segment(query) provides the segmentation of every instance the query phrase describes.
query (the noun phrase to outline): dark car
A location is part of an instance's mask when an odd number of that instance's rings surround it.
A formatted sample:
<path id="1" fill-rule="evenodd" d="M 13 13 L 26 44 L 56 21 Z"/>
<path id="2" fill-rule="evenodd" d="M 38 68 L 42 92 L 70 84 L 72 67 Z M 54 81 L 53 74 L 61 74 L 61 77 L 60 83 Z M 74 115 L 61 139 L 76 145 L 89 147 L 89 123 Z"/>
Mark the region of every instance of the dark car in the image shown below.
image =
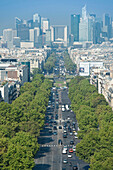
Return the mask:
<path id="1" fill-rule="evenodd" d="M 58 142 L 59 145 L 62 145 L 63 143 L 61 139 L 59 139 Z"/>
<path id="2" fill-rule="evenodd" d="M 57 135 L 57 132 L 53 132 L 53 135 Z"/>
<path id="3" fill-rule="evenodd" d="M 74 167 L 73 165 L 73 170 L 78 170 L 78 168 L 76 164 Z"/>
<path id="4" fill-rule="evenodd" d="M 74 141 L 70 141 L 70 145 L 74 145 Z"/>
<path id="5" fill-rule="evenodd" d="M 54 125 L 53 130 L 57 130 L 57 127 L 55 126 Z"/>
<path id="6" fill-rule="evenodd" d="M 59 126 L 59 129 L 62 129 L 62 126 Z"/>
<path id="7" fill-rule="evenodd" d="M 65 132 L 63 135 L 63 138 L 67 138 L 67 134 Z"/>

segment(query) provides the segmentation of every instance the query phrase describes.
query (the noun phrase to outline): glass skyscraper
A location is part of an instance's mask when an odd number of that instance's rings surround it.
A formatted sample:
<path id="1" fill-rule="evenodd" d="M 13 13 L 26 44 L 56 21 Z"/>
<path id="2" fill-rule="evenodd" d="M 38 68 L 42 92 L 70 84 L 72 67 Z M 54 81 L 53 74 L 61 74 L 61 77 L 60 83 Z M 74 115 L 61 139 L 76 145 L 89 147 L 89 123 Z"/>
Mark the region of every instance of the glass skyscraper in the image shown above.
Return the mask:
<path id="1" fill-rule="evenodd" d="M 73 14 L 72 16 L 71 14 L 71 33 L 74 37 L 74 41 L 79 41 L 79 27 L 80 19 L 80 15 Z"/>

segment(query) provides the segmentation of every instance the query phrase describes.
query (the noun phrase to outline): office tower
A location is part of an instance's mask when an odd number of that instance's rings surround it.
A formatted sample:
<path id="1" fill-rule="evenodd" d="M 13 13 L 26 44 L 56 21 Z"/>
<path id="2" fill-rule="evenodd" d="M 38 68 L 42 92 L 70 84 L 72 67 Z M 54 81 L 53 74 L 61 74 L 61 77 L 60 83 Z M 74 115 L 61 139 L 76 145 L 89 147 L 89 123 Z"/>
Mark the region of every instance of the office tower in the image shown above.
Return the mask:
<path id="1" fill-rule="evenodd" d="M 34 42 L 34 29 L 29 29 L 29 41 Z"/>
<path id="2" fill-rule="evenodd" d="M 47 32 L 45 31 L 48 30 L 50 29 L 50 23 L 49 19 L 45 18 L 41 18 L 41 28 L 43 33 Z"/>
<path id="3" fill-rule="evenodd" d="M 50 30 L 46 30 L 46 44 L 47 46 L 51 46 L 51 30 L 49 29 Z"/>
<path id="4" fill-rule="evenodd" d="M 94 29 L 93 42 L 94 44 L 98 44 L 101 43 L 101 37 L 100 39 L 101 29 L 101 23 L 99 21 L 95 21 L 94 25 Z"/>
<path id="5" fill-rule="evenodd" d="M 104 14 L 103 17 L 103 29 L 102 29 L 105 34 L 106 32 L 106 35 L 108 39 L 109 40 L 112 36 L 112 20 L 109 16 L 109 14 Z"/>
<path id="6" fill-rule="evenodd" d="M 40 29 L 41 25 L 41 16 L 40 15 L 36 13 L 36 14 L 33 15 L 33 27 L 39 27 Z"/>
<path id="7" fill-rule="evenodd" d="M 34 40 L 37 44 L 38 41 L 38 37 L 40 36 L 40 29 L 41 28 L 37 27 L 35 28 L 34 29 Z"/>
<path id="8" fill-rule="evenodd" d="M 87 15 L 86 8 L 86 4 L 82 9 L 82 19 L 85 20 L 87 19 Z"/>
<path id="9" fill-rule="evenodd" d="M 29 39 L 29 31 L 28 24 L 26 20 L 22 20 L 16 17 L 15 20 L 15 27 L 17 31 L 17 37 L 20 37 L 21 41 L 28 41 Z"/>
<path id="10" fill-rule="evenodd" d="M 8 41 L 12 41 L 13 39 L 13 30 L 11 29 L 4 29 L 3 32 L 3 38 L 5 42 Z"/>
<path id="11" fill-rule="evenodd" d="M 16 17 L 15 18 L 15 27 L 17 30 L 18 26 L 18 25 L 22 24 L 22 20 Z"/>
<path id="12" fill-rule="evenodd" d="M 82 8 L 82 18 L 80 19 L 79 30 L 79 41 L 83 42 L 86 41 L 93 41 L 94 24 L 95 20 L 94 16 L 93 16 L 88 15 L 87 17 L 86 12 L 86 6 Z"/>
<path id="13" fill-rule="evenodd" d="M 27 24 L 29 28 L 29 29 L 33 29 L 34 28 L 33 25 L 33 20 L 29 20 L 28 19 Z"/>
<path id="14" fill-rule="evenodd" d="M 72 46 L 74 41 L 74 35 L 72 34 L 70 35 L 69 36 L 69 46 Z"/>
<path id="15" fill-rule="evenodd" d="M 17 36 L 21 38 L 21 41 L 28 41 L 29 39 L 29 29 L 26 24 L 22 23 L 23 24 L 19 24 L 17 28 Z"/>
<path id="16" fill-rule="evenodd" d="M 51 42 L 54 42 L 55 38 L 55 28 L 52 26 L 50 26 L 51 34 Z"/>
<path id="17" fill-rule="evenodd" d="M 74 41 L 79 41 L 79 27 L 80 19 L 80 15 L 73 14 L 72 16 L 71 14 L 71 33 L 74 37 Z"/>
<path id="18" fill-rule="evenodd" d="M 13 40 L 13 45 L 18 48 L 20 48 L 20 38 L 18 37 L 14 37 Z"/>

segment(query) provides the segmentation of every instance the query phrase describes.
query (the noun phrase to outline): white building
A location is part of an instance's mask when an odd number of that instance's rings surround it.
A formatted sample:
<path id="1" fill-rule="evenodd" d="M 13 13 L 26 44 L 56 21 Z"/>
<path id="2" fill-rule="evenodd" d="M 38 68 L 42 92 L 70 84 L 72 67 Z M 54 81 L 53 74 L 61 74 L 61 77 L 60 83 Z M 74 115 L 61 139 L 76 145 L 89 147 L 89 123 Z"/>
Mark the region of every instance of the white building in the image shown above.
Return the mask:
<path id="1" fill-rule="evenodd" d="M 82 76 L 89 76 L 90 74 L 91 67 L 92 68 L 102 68 L 103 66 L 103 62 L 99 61 L 101 62 L 97 61 L 91 61 L 89 62 L 80 62 L 79 67 L 79 75 Z"/>
<path id="2" fill-rule="evenodd" d="M 32 42 L 20 42 L 20 47 L 23 48 L 34 48 L 34 43 Z"/>
<path id="3" fill-rule="evenodd" d="M 9 99 L 8 101 L 8 82 L 4 82 L 6 83 L 2 82 L 0 86 L 0 89 L 2 97 L 5 103 L 6 101 L 8 104 Z"/>
<path id="4" fill-rule="evenodd" d="M 30 42 L 34 42 L 34 29 L 30 29 L 29 32 L 29 40 Z"/>
<path id="5" fill-rule="evenodd" d="M 50 29 L 50 23 L 49 19 L 45 18 L 41 18 L 41 28 L 44 34 L 45 33 L 47 32 L 45 31 Z"/>

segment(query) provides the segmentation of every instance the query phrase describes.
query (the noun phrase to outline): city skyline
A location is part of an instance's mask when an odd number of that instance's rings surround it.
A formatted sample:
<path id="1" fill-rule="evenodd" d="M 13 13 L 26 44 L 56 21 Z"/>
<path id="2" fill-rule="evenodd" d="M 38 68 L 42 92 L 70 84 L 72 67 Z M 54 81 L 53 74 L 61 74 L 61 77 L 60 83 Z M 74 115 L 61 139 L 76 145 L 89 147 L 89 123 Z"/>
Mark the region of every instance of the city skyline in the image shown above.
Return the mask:
<path id="1" fill-rule="evenodd" d="M 62 24 L 65 25 L 69 25 L 70 27 L 71 14 L 81 14 L 81 9 L 86 3 L 88 13 L 94 13 L 98 16 L 96 17 L 102 17 L 104 13 L 109 13 L 111 17 L 112 15 L 113 17 L 113 10 L 112 12 L 113 4 L 111 0 L 109 0 L 104 2 L 101 0 L 99 2 L 96 0 L 91 2 L 88 0 L 84 0 L 86 1 L 81 0 L 80 2 L 71 0 L 71 1 L 65 0 L 67 1 L 62 0 L 61 3 L 59 0 L 56 2 L 50 1 L 52 0 L 47 1 L 43 0 L 43 1 L 38 0 L 40 1 L 32 0 L 34 1 L 26 0 L 24 2 L 21 0 L 20 1 L 15 3 L 15 1 L 14 0 L 10 0 L 10 2 L 9 4 L 9 0 L 5 0 L 0 3 L 1 4 L 0 7 L 0 36 L 2 33 L 3 29 L 8 28 L 14 28 L 14 18 L 17 17 L 28 20 L 28 19 L 33 17 L 31 16 L 36 13 L 40 14 L 43 17 L 49 18 L 51 23 L 51 25 L 57 24 L 58 25 Z"/>

